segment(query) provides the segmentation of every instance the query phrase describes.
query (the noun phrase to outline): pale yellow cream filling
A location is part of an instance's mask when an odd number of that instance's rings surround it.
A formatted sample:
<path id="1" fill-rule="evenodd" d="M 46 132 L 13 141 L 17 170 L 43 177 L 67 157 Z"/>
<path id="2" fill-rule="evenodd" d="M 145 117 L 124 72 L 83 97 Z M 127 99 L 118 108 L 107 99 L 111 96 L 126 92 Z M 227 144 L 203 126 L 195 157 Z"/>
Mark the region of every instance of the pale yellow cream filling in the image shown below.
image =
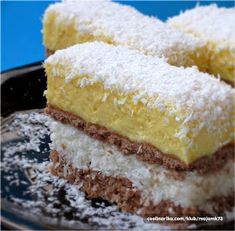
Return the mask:
<path id="1" fill-rule="evenodd" d="M 221 44 L 215 45 L 217 44 L 212 43 L 208 43 L 208 46 L 211 53 L 211 55 L 209 67 L 209 72 L 214 75 L 218 76 L 218 75 L 224 80 L 230 83 L 235 84 L 235 50 L 234 52 L 231 47 L 229 50 L 229 46 L 225 46 L 222 48 L 218 48 Z"/>

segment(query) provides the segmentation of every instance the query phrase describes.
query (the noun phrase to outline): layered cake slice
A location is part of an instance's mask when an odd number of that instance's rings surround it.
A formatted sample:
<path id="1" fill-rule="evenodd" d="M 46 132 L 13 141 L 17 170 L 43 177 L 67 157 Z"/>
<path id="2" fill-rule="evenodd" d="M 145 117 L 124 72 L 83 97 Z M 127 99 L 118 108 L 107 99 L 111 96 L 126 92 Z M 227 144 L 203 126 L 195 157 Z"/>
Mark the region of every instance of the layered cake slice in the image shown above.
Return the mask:
<path id="1" fill-rule="evenodd" d="M 46 11 L 43 20 L 43 28 L 44 44 L 47 50 L 48 55 L 59 49 L 63 49 L 75 44 L 80 43 L 94 41 L 102 41 L 110 44 L 127 46 L 142 52 L 147 55 L 151 55 L 160 57 L 164 56 L 172 64 L 178 66 L 189 66 L 196 65 L 201 70 L 206 72 L 208 63 L 208 56 L 205 44 L 194 36 L 185 34 L 178 30 L 167 25 L 156 18 L 145 16 L 131 7 L 108 1 L 64 1 L 64 2 L 53 4 Z"/>
<path id="2" fill-rule="evenodd" d="M 51 125 L 52 152 L 51 157 L 53 164 L 51 168 L 52 173 L 76 183 L 81 184 L 81 188 L 91 197 L 101 197 L 111 202 L 115 202 L 124 210 L 144 216 L 151 215 L 174 215 L 223 214 L 233 208 L 233 179 L 234 163 L 233 159 L 234 141 L 234 115 L 233 104 L 235 92 L 230 86 L 206 74 L 200 73 L 196 68 L 181 68 L 169 65 L 163 59 L 150 57 L 126 47 L 109 45 L 101 42 L 79 44 L 56 52 L 45 61 L 45 66 L 48 85 L 46 93 L 48 105 L 46 111 L 54 120 Z"/>
<path id="3" fill-rule="evenodd" d="M 235 77 L 235 24 L 234 26 L 235 19 L 235 8 L 219 8 L 214 4 L 207 6 L 198 6 L 194 9 L 188 10 L 183 13 L 168 20 L 168 24 L 177 28 L 189 34 L 192 34 L 196 36 L 207 43 L 208 50 L 211 52 L 209 66 L 209 72 L 215 75 L 219 75 L 225 81 L 234 85 Z"/>

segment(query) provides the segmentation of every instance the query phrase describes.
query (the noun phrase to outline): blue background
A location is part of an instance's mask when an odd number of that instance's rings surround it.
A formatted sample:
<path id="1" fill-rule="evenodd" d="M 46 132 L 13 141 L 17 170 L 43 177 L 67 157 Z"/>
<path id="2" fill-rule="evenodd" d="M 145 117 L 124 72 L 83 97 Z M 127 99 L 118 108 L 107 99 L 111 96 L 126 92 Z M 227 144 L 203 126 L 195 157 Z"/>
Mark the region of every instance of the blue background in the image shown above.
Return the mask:
<path id="1" fill-rule="evenodd" d="M 42 25 L 42 17 L 43 13 L 49 4 L 53 3 L 55 1 L 2 1 L 1 5 L 1 71 L 2 71 L 23 65 L 32 63 L 38 61 L 43 60 L 45 56 L 41 33 Z M 181 11 L 195 6 L 197 2 L 195 1 L 153 1 L 149 2 L 145 1 L 122 1 L 122 3 L 133 6 L 143 13 L 148 15 L 155 16 L 162 20 L 166 20 L 168 17 L 176 15 Z M 233 1 L 213 1 L 209 2 L 200 2 L 201 5 L 209 4 L 215 2 L 220 6 L 231 7 L 235 6 Z"/>

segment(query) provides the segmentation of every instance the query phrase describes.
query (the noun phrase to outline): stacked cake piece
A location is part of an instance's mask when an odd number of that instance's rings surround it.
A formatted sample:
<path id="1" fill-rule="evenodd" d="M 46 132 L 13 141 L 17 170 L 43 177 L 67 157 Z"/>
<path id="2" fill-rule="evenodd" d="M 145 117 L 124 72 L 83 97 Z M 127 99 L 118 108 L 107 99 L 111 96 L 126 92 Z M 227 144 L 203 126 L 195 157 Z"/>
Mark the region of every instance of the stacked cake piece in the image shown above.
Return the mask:
<path id="1" fill-rule="evenodd" d="M 194 35 L 207 43 L 207 49 L 210 53 L 210 57 L 208 69 L 209 72 L 215 75 L 220 75 L 221 78 L 230 84 L 235 85 L 235 8 L 219 8 L 215 5 L 211 5 L 207 6 L 199 6 L 193 9 L 185 11 L 185 12 L 168 20 L 168 24 L 177 28 L 184 32 Z"/>
<path id="2" fill-rule="evenodd" d="M 45 111 L 54 119 L 51 125 L 52 136 L 51 169 L 53 174 L 68 179 L 71 183 L 80 184 L 81 188 L 90 197 L 100 197 L 116 204 L 123 210 L 143 216 L 170 215 L 223 215 L 234 207 L 234 163 L 233 159 L 234 141 L 234 112 L 233 107 L 235 92 L 230 86 L 207 74 L 201 73 L 195 68 L 187 68 L 171 66 L 163 59 L 145 55 L 140 52 L 121 46 L 115 46 L 100 42 L 90 42 L 76 45 L 56 52 L 45 61 L 45 66 L 48 83 L 46 94 L 48 106 Z"/>

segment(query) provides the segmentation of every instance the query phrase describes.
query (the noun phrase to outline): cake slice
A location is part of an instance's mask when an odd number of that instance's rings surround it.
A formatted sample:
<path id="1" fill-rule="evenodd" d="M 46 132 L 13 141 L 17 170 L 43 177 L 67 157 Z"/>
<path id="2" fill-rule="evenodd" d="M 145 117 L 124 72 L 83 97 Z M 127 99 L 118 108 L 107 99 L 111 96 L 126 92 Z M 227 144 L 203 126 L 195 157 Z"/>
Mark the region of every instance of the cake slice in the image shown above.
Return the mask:
<path id="1" fill-rule="evenodd" d="M 53 4 L 46 11 L 43 20 L 43 36 L 44 44 L 47 50 L 48 55 L 53 53 L 59 49 L 63 49 L 75 44 L 79 43 L 95 41 L 102 41 L 109 44 L 129 46 L 129 48 L 138 50 L 145 54 L 160 57 L 164 56 L 170 64 L 178 66 L 189 66 L 196 65 L 202 71 L 207 71 L 208 63 L 208 56 L 205 44 L 194 36 L 185 34 L 178 30 L 167 25 L 156 18 L 145 16 L 131 7 L 108 1 L 64 1 L 64 2 Z"/>
<path id="2" fill-rule="evenodd" d="M 169 19 L 168 24 L 188 34 L 193 34 L 201 40 L 207 43 L 207 50 L 209 50 L 211 54 L 210 57 L 209 68 L 208 70 L 211 74 L 218 75 L 225 81 L 233 85 L 235 84 L 235 41 L 235 8 L 220 8 L 213 4 L 208 6 L 198 6 L 190 10 L 185 11 L 179 15 Z"/>
<path id="3" fill-rule="evenodd" d="M 234 89 L 207 74 L 201 73 L 196 69 L 171 66 L 162 59 L 144 55 L 126 47 L 109 45 L 101 42 L 79 44 L 59 51 L 45 60 L 45 66 L 48 85 L 46 94 L 48 106 L 46 112 L 56 119 L 64 123 L 72 125 L 82 130 L 92 137 L 117 146 L 123 154 L 134 154 L 138 160 L 160 164 L 167 168 L 182 170 L 197 170 L 203 172 L 218 168 L 233 158 L 234 128 Z"/>
<path id="4" fill-rule="evenodd" d="M 45 111 L 52 117 L 50 125 L 51 135 L 51 164 L 50 169 L 52 174 L 64 178 L 73 184 L 78 184 L 81 190 L 85 192 L 89 198 L 102 198 L 112 203 L 116 203 L 122 210 L 145 217 L 166 216 L 172 217 L 205 216 L 220 216 L 215 224 L 220 224 L 234 218 L 228 216 L 234 210 L 234 144 L 234 116 L 233 103 L 235 90 L 228 85 L 206 74 L 200 73 L 196 68 L 181 68 L 169 65 L 164 59 L 148 56 L 136 51 L 120 46 L 115 46 L 100 42 L 79 44 L 56 52 L 45 61 L 45 66 L 48 86 L 46 94 L 48 106 Z M 178 227 L 178 222 L 170 223 Z M 192 222 L 186 219 L 183 224 Z"/>

